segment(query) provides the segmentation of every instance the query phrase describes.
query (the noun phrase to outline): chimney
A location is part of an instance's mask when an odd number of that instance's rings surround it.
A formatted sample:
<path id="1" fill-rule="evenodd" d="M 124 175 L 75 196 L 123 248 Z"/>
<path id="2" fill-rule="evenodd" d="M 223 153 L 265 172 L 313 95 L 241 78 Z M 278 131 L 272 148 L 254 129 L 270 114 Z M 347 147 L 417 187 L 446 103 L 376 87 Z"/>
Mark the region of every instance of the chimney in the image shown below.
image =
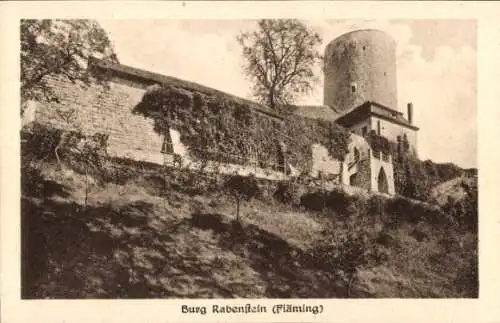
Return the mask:
<path id="1" fill-rule="evenodd" d="M 407 116 L 408 122 L 411 124 L 413 124 L 413 105 L 411 102 L 407 104 L 408 115 Z"/>

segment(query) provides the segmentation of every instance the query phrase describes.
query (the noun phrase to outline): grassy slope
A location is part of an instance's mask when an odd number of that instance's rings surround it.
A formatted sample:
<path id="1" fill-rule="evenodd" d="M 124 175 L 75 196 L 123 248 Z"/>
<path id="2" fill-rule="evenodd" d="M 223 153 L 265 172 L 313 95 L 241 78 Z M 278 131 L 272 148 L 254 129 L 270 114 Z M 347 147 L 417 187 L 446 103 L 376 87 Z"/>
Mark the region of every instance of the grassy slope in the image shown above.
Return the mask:
<path id="1" fill-rule="evenodd" d="M 325 237 L 320 233 L 325 226 L 330 226 L 340 234 L 344 228 L 342 220 L 279 204 L 267 198 L 242 205 L 243 231 L 232 225 L 235 207 L 230 199 L 218 193 L 208 192 L 200 196 L 171 190 L 166 198 L 160 197 L 159 185 L 144 171 L 123 185 L 107 183 L 100 187 L 94 186 L 86 211 L 82 208 L 84 177 L 67 168 L 57 171 L 54 165 L 44 164 L 40 176 L 33 176 L 30 192 L 24 191 L 22 199 L 23 272 L 22 291 L 23 298 L 129 298 L 194 297 L 198 298 L 241 297 L 346 297 L 346 282 L 332 273 L 316 268 L 302 255 Z M 351 297 L 471 297 L 475 293 L 463 287 L 460 274 L 466 266 L 463 259 L 475 246 L 472 234 L 449 236 L 423 222 L 416 226 L 403 223 L 395 228 L 373 220 L 368 226 L 384 238 L 377 242 L 390 256 L 382 266 L 359 271 L 359 280 L 352 289 Z"/>
<path id="2" fill-rule="evenodd" d="M 466 192 L 462 185 L 471 187 L 475 182 L 477 186 L 477 178 L 469 176 L 460 176 L 455 178 L 441 183 L 437 185 L 432 189 L 431 196 L 439 205 L 444 205 L 448 201 L 448 197 L 451 197 L 454 201 L 463 200 L 466 196 Z"/>

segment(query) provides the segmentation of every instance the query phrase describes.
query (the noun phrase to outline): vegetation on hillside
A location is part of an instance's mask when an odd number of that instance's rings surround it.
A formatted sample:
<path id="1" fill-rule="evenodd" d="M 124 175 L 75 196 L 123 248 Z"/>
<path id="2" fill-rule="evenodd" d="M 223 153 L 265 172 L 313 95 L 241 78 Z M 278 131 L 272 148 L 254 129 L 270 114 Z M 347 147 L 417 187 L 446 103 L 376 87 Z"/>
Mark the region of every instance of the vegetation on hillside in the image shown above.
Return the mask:
<path id="1" fill-rule="evenodd" d="M 388 198 L 360 194 L 351 195 L 341 190 L 326 191 L 291 182 L 272 182 L 234 175 L 213 175 L 107 157 L 105 152 L 107 136 L 103 134 L 82 134 L 69 108 L 63 117 L 74 131 L 63 131 L 34 123 L 22 132 L 21 180 L 22 298 L 280 297 L 477 297 L 477 184 L 461 182 L 464 198 L 449 198 L 438 206 L 402 197 Z M 166 84 L 148 91 L 135 111 L 153 119 L 156 131 L 164 136 L 172 126 L 180 132 L 182 140 L 199 159 L 277 167 L 286 149 L 287 162 L 304 171 L 310 170 L 312 143 L 322 143 L 334 158 L 343 160 L 349 143 L 349 133 L 330 122 L 287 116 L 287 123 L 250 103 L 229 99 L 223 95 L 191 91 Z M 83 65 L 90 55 L 98 52 L 116 62 L 107 34 L 95 23 L 87 20 L 22 20 L 21 25 L 21 100 L 54 100 L 58 98 L 44 82 L 47 75 L 64 76 L 73 81 L 89 82 L 90 77 Z M 311 64 L 318 54 L 312 49 L 320 40 L 297 21 L 261 21 L 261 33 L 241 37 L 257 41 L 244 51 L 251 63 L 246 72 L 251 73 L 258 64 L 255 53 L 265 52 L 263 63 L 275 65 L 265 74 L 270 84 L 256 85 L 256 94 L 268 94 L 263 100 L 273 108 L 310 86 Z M 409 152 L 407 140 L 403 138 L 390 147 L 394 156 L 397 193 L 428 202 L 430 188 L 463 172 L 452 166 L 421 162 Z M 280 59 L 265 41 L 276 40 L 284 54 Z M 374 137 L 371 144 L 379 150 L 389 149 L 385 140 Z"/>
<path id="2" fill-rule="evenodd" d="M 104 158 L 99 173 L 85 174 L 72 150 L 61 153 L 61 165 L 50 149 L 42 152 L 43 146 L 31 138 L 23 147 L 22 179 L 22 298 L 82 298 L 226 297 L 477 297 L 477 234 L 438 206 L 403 198 L 388 198 L 376 195 L 350 195 L 341 190 L 327 192 L 299 186 L 293 183 L 277 183 L 256 179 L 261 195 L 241 205 L 239 225 L 234 225 L 235 203 L 225 190 L 233 176 L 206 177 L 185 169 L 177 169 L 126 160 Z"/>
<path id="3" fill-rule="evenodd" d="M 474 170 L 465 170 L 452 163 L 447 163 L 443 164 L 435 163 L 430 160 L 423 161 L 418 158 L 410 148 L 408 140 L 406 136 L 398 137 L 397 142 L 391 142 L 386 138 L 377 134 L 373 130 L 365 137 L 373 150 L 393 155 L 394 175 L 396 193 L 403 196 L 423 201 L 435 202 L 431 194 L 433 188 L 441 183 L 463 176 L 469 177 L 474 175 Z"/>

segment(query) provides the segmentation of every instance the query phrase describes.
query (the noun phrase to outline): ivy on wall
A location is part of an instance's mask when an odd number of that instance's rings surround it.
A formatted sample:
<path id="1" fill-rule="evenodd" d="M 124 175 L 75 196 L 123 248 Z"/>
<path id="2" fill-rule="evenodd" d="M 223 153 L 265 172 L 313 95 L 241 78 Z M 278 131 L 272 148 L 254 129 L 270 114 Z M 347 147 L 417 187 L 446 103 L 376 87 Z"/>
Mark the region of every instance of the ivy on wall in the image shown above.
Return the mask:
<path id="1" fill-rule="evenodd" d="M 215 93 L 211 94 L 185 90 L 168 85 L 154 87 L 147 91 L 140 103 L 134 108 L 134 112 L 154 120 L 154 130 L 162 136 L 171 127 L 179 131 L 181 142 L 188 147 L 192 157 L 202 160 L 209 160 L 244 165 L 257 165 L 263 168 L 272 168 L 278 166 L 284 154 L 286 162 L 307 173 L 312 165 L 312 155 L 311 146 L 317 142 L 327 148 L 333 158 L 343 160 L 347 152 L 349 141 L 349 133 L 332 122 L 305 118 L 294 115 L 285 116 L 281 119 L 257 111 L 247 104 L 230 100 Z"/>
<path id="2" fill-rule="evenodd" d="M 372 150 L 383 153 L 387 155 L 392 153 L 392 148 L 390 143 L 388 139 L 382 136 L 377 134 L 375 130 L 371 130 L 366 136 L 365 138 L 369 144 Z"/>

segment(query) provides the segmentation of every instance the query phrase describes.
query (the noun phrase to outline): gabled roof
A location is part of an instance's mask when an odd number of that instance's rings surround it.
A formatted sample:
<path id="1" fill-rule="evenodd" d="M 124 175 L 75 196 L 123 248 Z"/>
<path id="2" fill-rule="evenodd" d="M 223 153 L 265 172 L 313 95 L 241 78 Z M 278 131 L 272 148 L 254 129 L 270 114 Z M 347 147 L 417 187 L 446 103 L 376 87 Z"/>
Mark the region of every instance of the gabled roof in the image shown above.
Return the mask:
<path id="1" fill-rule="evenodd" d="M 360 105 L 345 112 L 337 118 L 336 122 L 342 126 L 349 127 L 355 124 L 369 116 L 374 116 L 397 124 L 413 130 L 418 130 L 420 129 L 407 121 L 404 117 L 402 112 L 394 110 L 388 107 L 382 105 L 378 103 L 370 101 L 366 101 L 366 102 Z"/>
<path id="2" fill-rule="evenodd" d="M 283 116 L 265 106 L 253 101 L 249 100 L 196 83 L 144 70 L 121 64 L 113 63 L 93 57 L 89 59 L 89 67 L 100 68 L 109 71 L 118 76 L 123 78 L 132 80 L 146 85 L 163 84 L 172 86 L 193 92 L 197 92 L 211 96 L 218 96 L 224 99 L 240 104 L 245 105 L 257 111 L 278 119 L 283 119 Z"/>

